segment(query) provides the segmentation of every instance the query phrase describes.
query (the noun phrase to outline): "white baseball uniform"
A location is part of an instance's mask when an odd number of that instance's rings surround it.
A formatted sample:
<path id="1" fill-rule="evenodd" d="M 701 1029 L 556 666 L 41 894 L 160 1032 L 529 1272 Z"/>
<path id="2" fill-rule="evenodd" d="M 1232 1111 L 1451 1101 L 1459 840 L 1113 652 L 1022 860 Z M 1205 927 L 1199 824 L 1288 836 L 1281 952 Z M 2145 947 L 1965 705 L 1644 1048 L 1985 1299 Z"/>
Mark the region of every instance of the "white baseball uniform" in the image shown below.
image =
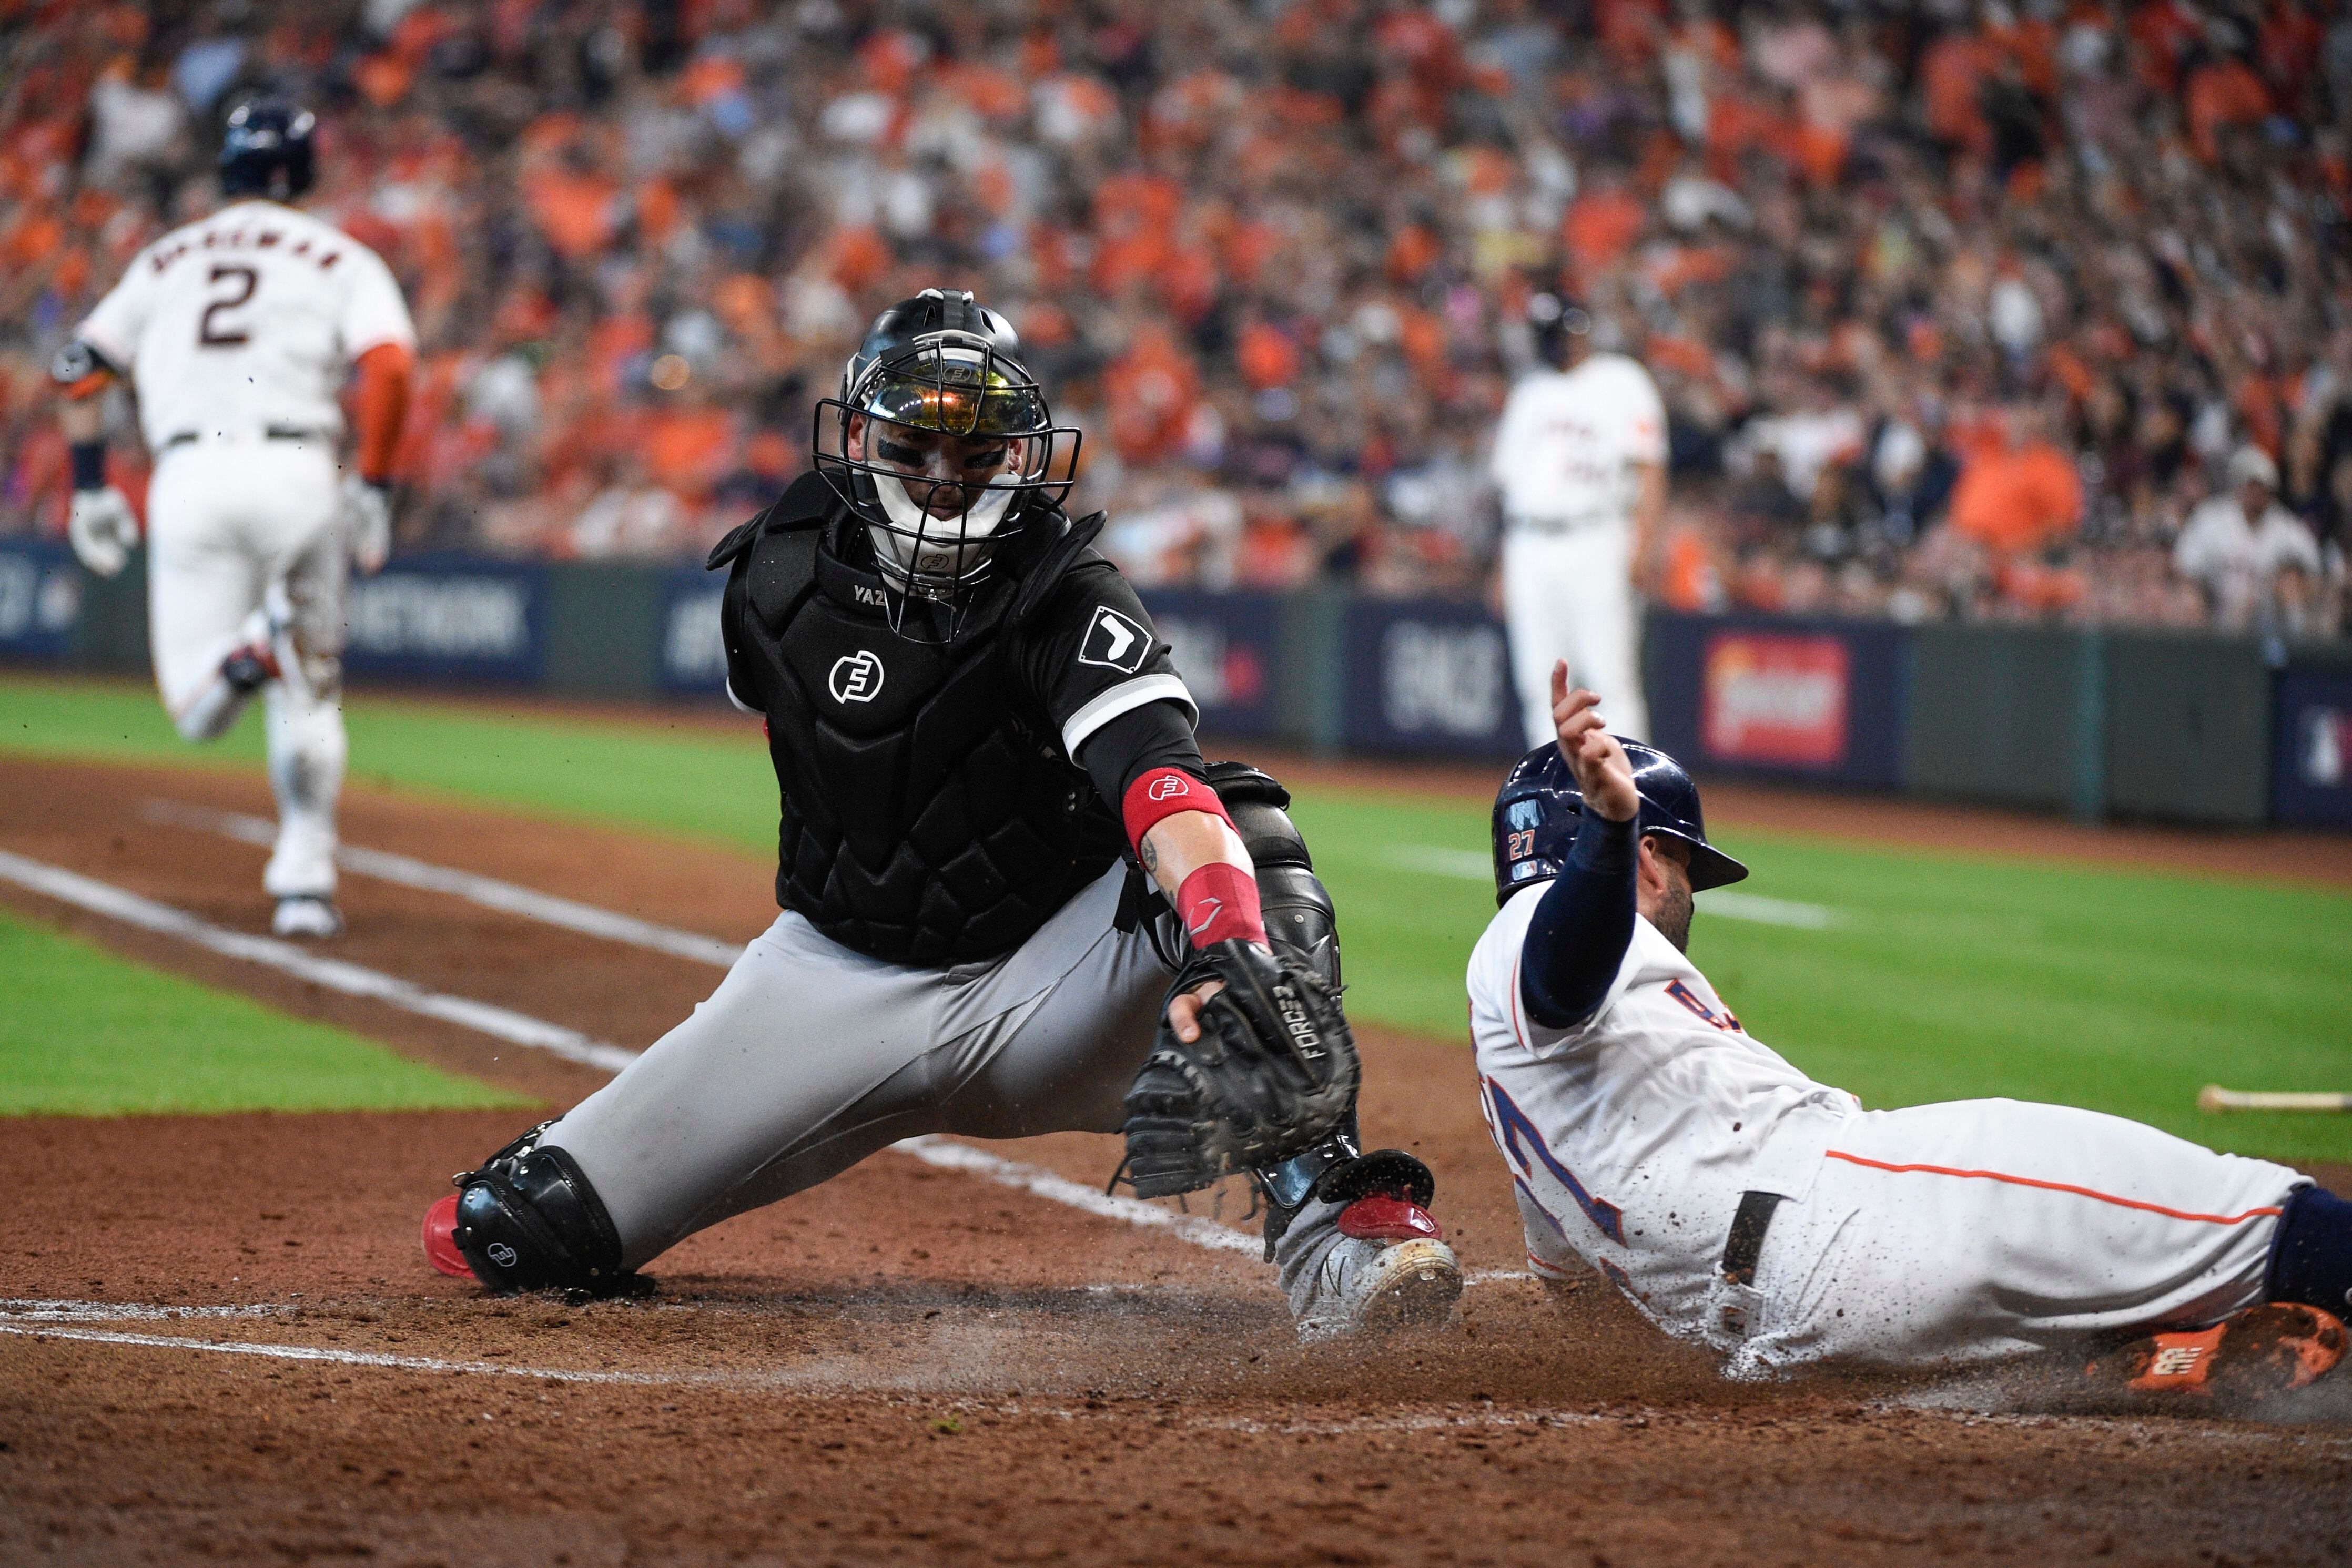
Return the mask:
<path id="1" fill-rule="evenodd" d="M 136 383 L 143 434 L 155 461 L 148 509 L 151 639 L 162 699 L 189 740 L 210 740 L 233 722 L 242 699 L 223 700 L 220 663 L 252 634 L 247 622 L 266 603 L 289 621 L 298 669 L 267 685 L 268 769 L 280 810 L 280 831 L 264 882 L 273 896 L 331 895 L 334 886 L 335 811 L 347 751 L 340 705 L 340 660 L 347 622 L 348 546 L 341 522 L 337 457 L 344 426 L 339 395 L 352 360 L 379 344 L 413 348 L 415 335 L 395 279 L 376 254 L 320 220 L 281 204 L 247 199 L 167 235 L 143 250 L 77 333 Z"/>
<path id="2" fill-rule="evenodd" d="M 1612 732 L 1642 739 L 1650 734 L 1639 657 L 1640 619 L 1632 580 L 1638 464 L 1664 464 L 1667 430 L 1662 400 L 1647 371 L 1625 354 L 1598 351 L 1564 373 L 1542 369 L 1520 378 L 1508 395 L 1496 436 L 1489 474 L 1501 492 L 1506 528 L 1502 554 L 1503 594 L 1516 679 L 1530 746 L 1553 738 L 1549 681 L 1555 661 L 1567 659 L 1575 683 L 1598 692 Z"/>
<path id="3" fill-rule="evenodd" d="M 1642 918 L 1601 1008 L 1580 1028 L 1550 1030 L 1528 1019 L 1520 990 L 1522 945 L 1546 883 L 1520 889 L 1496 915 L 1472 955 L 1467 978 L 1483 1109 L 1515 1183 L 1532 1268 L 1556 1278 L 1585 1263 L 1614 1281 L 1661 1329 L 1726 1354 L 1727 1374 L 1745 1377 L 1835 1356 L 1886 1364 L 1958 1363 L 2018 1354 L 2098 1331 L 2202 1325 L 2260 1301 L 2280 1206 L 2307 1178 L 2281 1165 L 2214 1153 L 2126 1119 L 2062 1106 L 1985 1099 L 1869 1113 L 1849 1093 L 1814 1082 L 1748 1033 L 1689 959 Z M 1721 1262 L 1743 1194 L 1780 1195 L 1748 1283 L 1727 1280 Z"/>

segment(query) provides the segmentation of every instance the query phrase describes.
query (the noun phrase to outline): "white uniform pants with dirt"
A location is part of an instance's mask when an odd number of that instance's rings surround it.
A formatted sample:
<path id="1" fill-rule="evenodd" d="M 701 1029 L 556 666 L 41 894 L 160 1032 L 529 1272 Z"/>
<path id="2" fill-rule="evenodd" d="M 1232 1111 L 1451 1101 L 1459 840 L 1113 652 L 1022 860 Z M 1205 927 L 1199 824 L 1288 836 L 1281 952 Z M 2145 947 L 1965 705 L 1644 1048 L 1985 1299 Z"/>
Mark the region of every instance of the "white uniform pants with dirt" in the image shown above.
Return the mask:
<path id="1" fill-rule="evenodd" d="M 212 740 L 234 721 L 245 699 L 224 687 L 220 664 L 253 632 L 249 622 L 267 602 L 289 622 L 293 667 L 265 687 L 268 770 L 279 813 L 279 836 L 264 877 L 272 896 L 331 895 L 335 885 L 336 811 L 348 747 L 340 707 L 341 658 L 347 625 L 348 557 L 341 526 L 334 452 L 324 441 L 211 440 L 169 448 L 160 456 L 149 494 L 149 577 L 152 650 L 159 693 L 185 738 Z"/>
<path id="2" fill-rule="evenodd" d="M 1891 1364 L 1957 1363 L 2005 1357 L 2103 1332 L 2204 1325 L 2261 1301 L 2279 1207 L 2308 1178 L 2283 1166 L 2210 1151 L 2137 1123 L 2075 1108 L 1989 1099 L 1851 1114 L 1836 1131 L 1806 1191 L 1777 1210 L 1759 1253 L 1748 1338 L 1737 1345 L 1729 1370 L 1737 1376 L 1832 1357 Z"/>
<path id="3" fill-rule="evenodd" d="M 1001 960 L 945 969 L 904 967 L 852 952 L 789 911 L 751 944 L 713 995 L 614 1079 L 547 1130 L 542 1142 L 573 1155 L 619 1230 L 625 1267 L 638 1268 L 694 1231 L 821 1183 L 901 1137 L 946 1133 L 996 1139 L 1071 1130 L 1114 1133 L 1124 1124 L 1123 1098 L 1150 1049 L 1169 977 L 1144 934 L 1113 928 L 1125 869 L 1116 865 L 1070 901 L 1017 950 Z"/>
<path id="4" fill-rule="evenodd" d="M 1556 734 L 1550 716 L 1549 679 L 1556 661 L 1567 660 L 1573 684 L 1598 692 L 1602 714 L 1612 733 L 1646 741 L 1651 729 L 1641 680 L 1639 610 L 1631 580 L 1633 526 L 1629 519 L 1590 523 L 1560 532 L 1541 532 L 1525 526 L 1509 528 L 1502 545 L 1502 588 L 1514 674 L 1529 747 L 1543 745 Z"/>

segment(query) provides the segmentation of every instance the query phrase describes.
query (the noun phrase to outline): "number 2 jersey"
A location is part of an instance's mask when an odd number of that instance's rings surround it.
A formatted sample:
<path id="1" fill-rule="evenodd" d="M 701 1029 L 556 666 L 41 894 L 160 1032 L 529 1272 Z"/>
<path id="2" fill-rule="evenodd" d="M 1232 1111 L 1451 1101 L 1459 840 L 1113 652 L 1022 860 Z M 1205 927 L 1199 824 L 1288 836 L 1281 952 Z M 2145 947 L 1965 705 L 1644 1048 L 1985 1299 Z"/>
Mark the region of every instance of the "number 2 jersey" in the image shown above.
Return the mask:
<path id="1" fill-rule="evenodd" d="M 136 383 L 143 435 L 154 453 L 183 434 L 257 439 L 274 429 L 340 436 L 344 426 L 339 397 L 352 360 L 379 344 L 415 348 L 414 327 L 393 274 L 372 250 L 308 213 L 272 202 L 247 199 L 172 232 L 142 250 L 121 279 L 79 327 L 76 335 Z"/>
<path id="2" fill-rule="evenodd" d="M 1652 924 L 1637 916 L 1628 950 L 1600 1008 L 1581 1027 L 1549 1030 L 1528 1017 L 1521 990 L 1522 949 L 1548 881 L 1518 889 L 1491 921 L 1468 963 L 1467 980 L 1482 1108 L 1514 1182 L 1533 1267 L 1549 1275 L 1567 1271 L 1572 1257 L 1606 1274 L 1668 1332 L 1701 1336 L 1733 1216 L 1744 1191 L 1797 1193 L 1855 1103 L 1851 1095 L 1811 1081 L 1743 1030 L 1704 977 Z"/>

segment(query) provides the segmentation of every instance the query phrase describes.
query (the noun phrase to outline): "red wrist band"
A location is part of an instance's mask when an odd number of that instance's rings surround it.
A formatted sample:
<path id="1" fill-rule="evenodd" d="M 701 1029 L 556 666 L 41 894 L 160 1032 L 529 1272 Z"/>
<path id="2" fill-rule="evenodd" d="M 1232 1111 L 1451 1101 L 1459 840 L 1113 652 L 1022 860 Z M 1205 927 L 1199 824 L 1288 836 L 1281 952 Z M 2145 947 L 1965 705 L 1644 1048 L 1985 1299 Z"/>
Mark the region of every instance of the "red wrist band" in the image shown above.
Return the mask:
<path id="1" fill-rule="evenodd" d="M 1140 858 L 1143 837 L 1155 824 L 1170 816 L 1187 811 L 1202 811 L 1231 822 L 1230 816 L 1213 789 L 1202 779 L 1175 768 L 1159 767 L 1140 774 L 1129 785 L 1122 800 L 1122 815 L 1129 840 Z"/>
<path id="2" fill-rule="evenodd" d="M 1262 944 L 1267 943 L 1258 891 L 1253 877 L 1235 865 L 1220 862 L 1202 865 L 1184 879 L 1176 895 L 1176 908 L 1196 950 L 1220 941 L 1239 938 Z"/>

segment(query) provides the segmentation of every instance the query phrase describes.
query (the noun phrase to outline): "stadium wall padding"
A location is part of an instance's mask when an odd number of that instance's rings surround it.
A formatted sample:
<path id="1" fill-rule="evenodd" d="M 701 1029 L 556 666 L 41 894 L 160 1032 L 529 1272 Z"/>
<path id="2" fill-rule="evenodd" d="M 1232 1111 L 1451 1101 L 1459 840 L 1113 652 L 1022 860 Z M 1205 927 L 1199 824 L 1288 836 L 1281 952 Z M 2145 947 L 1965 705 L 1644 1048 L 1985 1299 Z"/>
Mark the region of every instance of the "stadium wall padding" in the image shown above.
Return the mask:
<path id="1" fill-rule="evenodd" d="M 2075 631 L 2055 628 L 1930 624 L 1910 631 L 1910 705 L 1905 733 L 1902 782 L 1906 789 L 1925 796 L 2095 815 L 2102 800 L 2099 784 L 2105 752 L 2102 641 Z"/>
<path id="2" fill-rule="evenodd" d="M 2267 653 L 2254 640 L 2204 634 L 2000 624 L 1921 625 L 1652 612 L 1644 626 L 1644 671 L 1655 741 L 1701 771 L 2057 811 L 2220 824 L 2284 823 L 2352 830 L 2352 644 Z M 1450 757 L 1503 764 L 1523 748 L 1504 628 L 1475 601 L 1374 599 L 1320 585 L 1290 594 L 1149 590 L 1142 594 L 1198 700 L 1212 736 L 1266 740 L 1324 753 Z M 627 699 L 723 701 L 718 577 L 688 565 L 521 562 L 454 554 L 418 554 L 354 586 L 348 667 L 356 683 L 490 685 Z M 0 539 L 0 664 L 144 675 L 149 668 L 143 559 L 110 581 L 87 575 L 58 540 Z"/>
<path id="3" fill-rule="evenodd" d="M 2257 642 L 2249 638 L 2115 631 L 2106 635 L 2105 807 L 2109 814 L 2219 823 L 2256 824 L 2268 819 L 2272 672 Z"/>

